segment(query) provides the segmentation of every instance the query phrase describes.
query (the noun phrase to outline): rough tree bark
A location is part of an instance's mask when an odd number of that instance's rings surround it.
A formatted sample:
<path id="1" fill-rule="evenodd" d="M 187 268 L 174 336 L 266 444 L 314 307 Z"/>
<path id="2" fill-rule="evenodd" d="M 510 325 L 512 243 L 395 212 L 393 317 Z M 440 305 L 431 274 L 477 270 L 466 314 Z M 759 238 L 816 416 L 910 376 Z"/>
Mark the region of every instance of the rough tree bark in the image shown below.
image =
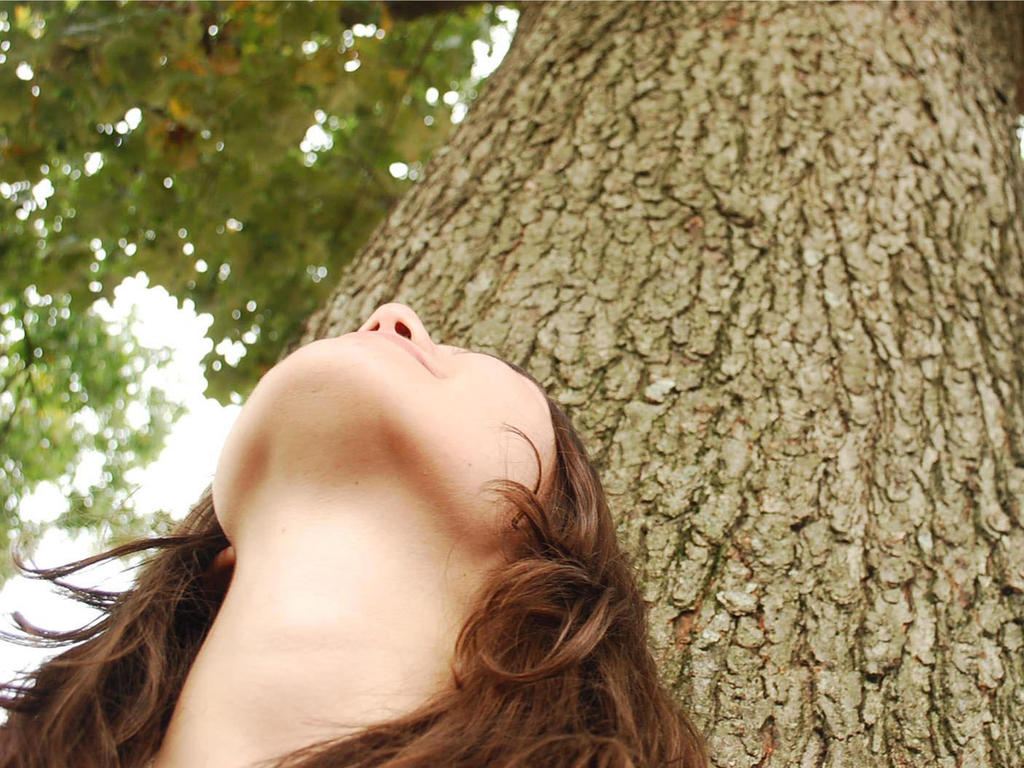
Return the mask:
<path id="1" fill-rule="evenodd" d="M 1024 16 L 1019 5 L 592 4 L 525 5 L 515 45 L 455 136 L 346 272 L 329 306 L 310 320 L 306 340 L 350 330 L 378 303 L 395 299 L 414 305 L 439 340 L 502 353 L 532 370 L 569 409 L 599 460 L 625 539 L 641 563 L 656 647 L 667 678 L 709 735 L 715 766 L 1024 766 L 1024 174 L 1014 132 Z"/>

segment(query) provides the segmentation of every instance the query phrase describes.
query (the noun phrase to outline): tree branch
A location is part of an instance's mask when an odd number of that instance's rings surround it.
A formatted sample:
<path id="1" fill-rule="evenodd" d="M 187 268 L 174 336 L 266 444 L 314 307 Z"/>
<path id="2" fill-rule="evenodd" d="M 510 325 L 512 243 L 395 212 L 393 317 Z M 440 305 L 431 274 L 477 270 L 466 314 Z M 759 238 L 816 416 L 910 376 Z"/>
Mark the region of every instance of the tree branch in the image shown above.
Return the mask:
<path id="1" fill-rule="evenodd" d="M 482 3 L 466 0 L 385 0 L 384 4 L 392 18 L 398 21 L 409 21 L 429 15 L 452 11 L 470 5 L 478 5 Z"/>

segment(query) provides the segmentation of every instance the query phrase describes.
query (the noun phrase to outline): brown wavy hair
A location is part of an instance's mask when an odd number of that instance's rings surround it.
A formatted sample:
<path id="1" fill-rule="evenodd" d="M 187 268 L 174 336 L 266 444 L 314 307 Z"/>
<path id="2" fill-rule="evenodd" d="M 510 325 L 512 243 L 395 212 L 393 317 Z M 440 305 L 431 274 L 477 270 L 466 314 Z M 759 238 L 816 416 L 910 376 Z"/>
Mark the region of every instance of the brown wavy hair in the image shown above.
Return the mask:
<path id="1" fill-rule="evenodd" d="M 619 545 L 598 474 L 565 415 L 549 397 L 557 453 L 557 472 L 543 500 L 527 487 L 511 482 L 494 483 L 494 489 L 512 504 L 511 526 L 516 530 L 514 555 L 488 578 L 457 640 L 454 657 L 454 685 L 406 716 L 333 740 L 323 741 L 262 764 L 276 768 L 484 768 L 706 768 L 704 740 L 660 681 L 648 647 L 645 609 L 628 558 Z M 74 599 L 101 610 L 101 618 L 78 630 L 54 633 L 30 625 L 15 613 L 20 641 L 48 647 L 72 646 L 20 682 L 0 686 L 9 721 L 0 730 L 0 768 L 142 768 L 156 753 L 192 663 L 214 619 L 227 586 L 210 575 L 213 558 L 229 544 L 215 516 L 209 489 L 172 536 L 139 540 L 65 566 L 46 569 L 18 565 L 30 575 L 51 581 Z M 151 551 L 133 586 L 122 593 L 75 587 L 63 579 L 90 564 Z"/>

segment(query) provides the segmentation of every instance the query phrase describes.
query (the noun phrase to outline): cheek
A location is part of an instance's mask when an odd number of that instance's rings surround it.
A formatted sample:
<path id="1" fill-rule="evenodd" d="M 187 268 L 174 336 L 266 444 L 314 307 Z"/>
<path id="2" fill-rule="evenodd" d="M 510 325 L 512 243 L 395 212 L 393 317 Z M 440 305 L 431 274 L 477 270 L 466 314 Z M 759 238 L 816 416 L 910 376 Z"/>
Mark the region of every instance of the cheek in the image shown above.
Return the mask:
<path id="1" fill-rule="evenodd" d="M 493 469 L 500 460 L 499 432 L 486 418 L 486 414 L 464 400 L 457 407 L 454 402 L 434 402 L 421 415 L 421 419 L 413 428 L 412 437 L 417 444 L 416 449 L 421 461 L 431 466 L 427 473 L 458 489 L 459 494 L 473 493 L 481 484 L 494 479 Z"/>
<path id="2" fill-rule="evenodd" d="M 434 426 L 432 430 L 438 452 L 448 463 L 447 469 L 438 470 L 454 476 L 452 480 L 462 487 L 463 492 L 477 493 L 484 484 L 497 480 L 513 480 L 533 490 L 538 481 L 538 459 L 529 442 L 512 428 L 518 428 L 526 434 L 544 456 L 545 434 L 518 402 L 493 397 L 482 397 L 479 391 L 459 392 L 438 405 L 432 416 Z"/>

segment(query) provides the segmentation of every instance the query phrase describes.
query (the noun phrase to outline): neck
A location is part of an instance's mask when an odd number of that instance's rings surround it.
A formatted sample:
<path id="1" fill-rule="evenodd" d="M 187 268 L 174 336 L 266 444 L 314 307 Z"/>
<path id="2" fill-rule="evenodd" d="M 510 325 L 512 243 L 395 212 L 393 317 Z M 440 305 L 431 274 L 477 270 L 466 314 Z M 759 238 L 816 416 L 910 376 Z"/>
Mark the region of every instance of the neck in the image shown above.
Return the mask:
<path id="1" fill-rule="evenodd" d="M 246 524 L 232 540 L 238 561 L 224 602 L 185 682 L 155 764 L 156 768 L 241 768 L 328 738 L 338 738 L 412 711 L 452 685 L 451 665 L 456 638 L 488 569 L 498 562 L 462 552 L 436 523 L 439 514 L 412 499 L 376 494 L 363 500 L 342 494 L 312 494 L 301 500 L 292 487 L 287 497 L 266 493 L 255 509 L 243 510 Z"/>

